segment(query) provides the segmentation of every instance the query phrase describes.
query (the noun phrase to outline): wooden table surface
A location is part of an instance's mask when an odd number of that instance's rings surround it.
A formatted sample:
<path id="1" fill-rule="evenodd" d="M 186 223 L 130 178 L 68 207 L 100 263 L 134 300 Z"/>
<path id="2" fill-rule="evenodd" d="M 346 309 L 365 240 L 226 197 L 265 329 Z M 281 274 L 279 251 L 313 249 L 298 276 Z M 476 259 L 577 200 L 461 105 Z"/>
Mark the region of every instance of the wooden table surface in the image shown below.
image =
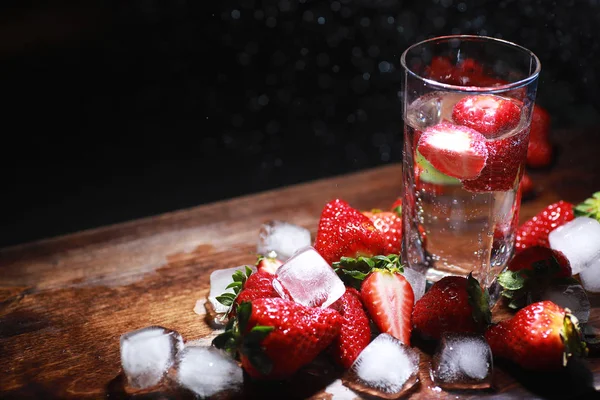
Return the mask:
<path id="1" fill-rule="evenodd" d="M 321 210 L 326 202 L 336 197 L 344 199 L 356 208 L 367 209 L 388 206 L 401 192 L 401 169 L 399 165 L 391 165 L 350 175 L 321 180 L 116 225 L 0 250 L 0 398 L 84 399 L 93 398 L 176 398 L 190 396 L 167 385 L 151 391 L 134 391 L 124 385 L 119 356 L 119 336 L 125 332 L 151 325 L 160 325 L 179 331 L 188 342 L 210 334 L 211 330 L 203 318 L 193 311 L 196 301 L 207 297 L 209 273 L 217 269 L 253 263 L 259 226 L 269 220 L 285 220 L 308 228 L 314 235 Z M 434 390 L 427 374 L 421 373 L 421 387 L 410 396 L 416 399 L 441 398 L 584 398 L 600 388 L 600 358 L 590 357 L 559 374 L 528 374 L 513 365 L 496 363 L 493 390 L 474 392 L 441 392 Z M 557 131 L 552 134 L 559 151 L 556 163 L 548 170 L 531 172 L 540 192 L 536 198 L 522 203 L 521 220 L 531 217 L 547 204 L 562 199 L 578 203 L 600 187 L 600 162 L 597 156 L 598 139 L 590 145 L 589 138 L 597 138 L 596 131 Z M 318 391 L 338 376 L 330 367 L 328 373 L 314 378 L 314 371 L 305 371 L 288 384 L 247 384 L 245 398 L 329 398 Z M 591 324 L 600 328 L 600 301 L 593 295 Z M 430 356 L 424 351 L 422 359 L 425 366 Z"/>

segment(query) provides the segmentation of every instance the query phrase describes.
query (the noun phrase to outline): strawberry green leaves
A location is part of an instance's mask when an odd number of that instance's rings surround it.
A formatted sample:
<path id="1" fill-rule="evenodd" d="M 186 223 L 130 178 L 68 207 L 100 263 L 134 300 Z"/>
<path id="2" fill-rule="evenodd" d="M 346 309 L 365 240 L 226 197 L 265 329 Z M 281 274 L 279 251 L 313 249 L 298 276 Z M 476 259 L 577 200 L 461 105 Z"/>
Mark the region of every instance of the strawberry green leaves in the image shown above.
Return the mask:
<path id="1" fill-rule="evenodd" d="M 474 278 L 470 272 L 466 280 L 468 280 L 467 285 L 468 301 L 472 309 L 472 313 L 474 321 L 481 326 L 486 327 L 491 324 L 491 312 L 489 307 L 490 303 L 490 299 L 488 291 L 483 289 L 477 279 Z"/>
<path id="2" fill-rule="evenodd" d="M 236 299 L 243 287 L 245 282 L 252 273 L 252 269 L 248 266 L 246 266 L 244 271 L 240 270 L 235 271 L 232 276 L 233 282 L 228 285 L 225 289 L 232 289 L 234 293 L 226 292 L 216 297 L 217 301 L 222 304 L 229 307 L 229 308 L 225 314 L 228 315 L 231 311 L 235 303 Z"/>
<path id="3" fill-rule="evenodd" d="M 236 356 L 237 351 L 246 356 L 253 366 L 263 374 L 268 375 L 271 371 L 273 366 L 271 361 L 264 352 L 261 345 L 263 341 L 275 328 L 271 326 L 256 325 L 248 331 L 248 324 L 252 311 L 252 304 L 249 302 L 242 302 L 237 309 L 236 317 L 231 319 L 226 327 L 225 332 L 219 335 L 212 340 L 212 345 L 229 353 L 232 357 Z"/>
<path id="4" fill-rule="evenodd" d="M 355 258 L 347 257 L 342 257 L 339 262 L 334 262 L 333 267 L 345 284 L 352 286 L 359 289 L 362 282 L 368 275 L 372 271 L 375 269 L 381 269 L 403 273 L 403 267 L 399 256 L 395 254 L 391 254 L 386 256 L 380 255 L 372 257 L 359 257 Z"/>
<path id="5" fill-rule="evenodd" d="M 574 213 L 576 217 L 583 216 L 593 218 L 600 221 L 600 191 L 593 194 L 592 197 L 587 199 L 583 202 L 574 207 Z"/>
<path id="6" fill-rule="evenodd" d="M 544 260 L 540 260 L 532 263 L 530 268 L 525 268 L 515 271 L 508 270 L 502 273 L 498 277 L 498 282 L 503 289 L 502 296 L 506 297 L 509 301 L 508 308 L 515 309 L 520 309 L 527 305 L 531 298 L 532 294 L 539 293 L 551 285 L 572 284 L 578 284 L 578 281 L 571 277 L 561 276 L 563 269 L 558 261 L 554 256 Z"/>

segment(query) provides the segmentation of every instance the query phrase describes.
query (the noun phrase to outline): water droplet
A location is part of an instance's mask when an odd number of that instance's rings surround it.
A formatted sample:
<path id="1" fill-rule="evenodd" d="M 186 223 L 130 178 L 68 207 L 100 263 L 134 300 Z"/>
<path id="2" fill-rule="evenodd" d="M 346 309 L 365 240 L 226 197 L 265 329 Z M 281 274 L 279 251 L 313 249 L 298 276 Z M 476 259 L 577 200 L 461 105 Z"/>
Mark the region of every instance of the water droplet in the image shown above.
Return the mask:
<path id="1" fill-rule="evenodd" d="M 231 17 L 236 20 L 239 19 L 241 14 L 239 10 L 235 9 L 231 11 Z"/>

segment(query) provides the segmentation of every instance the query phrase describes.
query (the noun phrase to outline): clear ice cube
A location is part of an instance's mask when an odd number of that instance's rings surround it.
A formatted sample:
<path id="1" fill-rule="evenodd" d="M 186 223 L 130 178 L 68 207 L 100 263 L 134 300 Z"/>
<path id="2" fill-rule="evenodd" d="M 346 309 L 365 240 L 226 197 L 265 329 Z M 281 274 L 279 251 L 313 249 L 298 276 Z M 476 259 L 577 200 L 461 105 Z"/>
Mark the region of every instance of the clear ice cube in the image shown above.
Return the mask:
<path id="1" fill-rule="evenodd" d="M 425 275 L 410 268 L 406 267 L 405 266 L 403 274 L 404 276 L 410 284 L 413 290 L 414 294 L 414 300 L 415 302 L 421 298 L 424 295 L 426 287 L 426 279 Z"/>
<path id="2" fill-rule="evenodd" d="M 360 354 L 343 378 L 343 384 L 355 391 L 373 396 L 394 399 L 404 395 L 418 382 L 419 356 L 417 352 L 390 335 L 385 333 L 377 336 Z"/>
<path id="3" fill-rule="evenodd" d="M 275 252 L 277 258 L 284 262 L 289 258 L 298 250 L 311 245 L 311 235 L 309 230 L 303 227 L 283 221 L 273 220 L 262 225 L 259 231 L 259 236 L 257 248 L 257 254 L 266 255 L 271 252 Z"/>
<path id="4" fill-rule="evenodd" d="M 493 362 L 491 349 L 483 336 L 472 334 L 463 334 L 447 333 L 443 336 L 433 357 L 431 374 L 434 382 L 442 388 L 447 390 L 464 389 L 485 389 L 491 386 L 493 367 Z"/>
<path id="5" fill-rule="evenodd" d="M 586 217 L 577 217 L 571 221 L 551 231 L 549 235 L 549 242 L 551 248 L 562 252 L 567 258 L 571 265 L 573 275 L 579 274 L 587 268 L 593 265 L 597 266 L 600 262 L 600 222 L 594 219 Z"/>
<path id="6" fill-rule="evenodd" d="M 120 350 L 122 367 L 130 386 L 138 388 L 147 388 L 155 385 L 159 383 L 168 369 L 172 366 L 177 352 L 183 349 L 183 340 L 180 334 L 174 331 L 158 326 L 151 326 L 123 334 L 120 339 Z"/>
<path id="7" fill-rule="evenodd" d="M 210 276 L 210 290 L 208 299 L 212 306 L 215 313 L 220 314 L 227 312 L 229 307 L 222 304 L 215 299 L 225 292 L 234 293 L 232 288 L 227 289 L 228 285 L 233 282 L 232 276 L 234 272 L 240 270 L 245 271 L 246 265 L 218 270 L 212 272 Z M 256 272 L 256 266 L 250 266 L 253 272 Z"/>
<path id="8" fill-rule="evenodd" d="M 315 307 L 319 306 L 323 308 L 327 307 L 339 299 L 345 293 L 345 285 L 327 262 L 313 247 L 309 246 L 300 250 L 277 270 L 276 277 L 273 281 L 273 287 L 282 298 L 288 298 L 288 293 L 293 301 L 306 306 Z"/>
<path id="9" fill-rule="evenodd" d="M 184 350 L 179 353 L 177 357 L 177 382 L 182 386 L 203 398 L 210 397 L 220 392 L 228 390 L 235 391 L 243 384 L 243 373 L 241 367 L 226 353 L 214 347 L 208 347 L 186 346 Z"/>
<path id="10" fill-rule="evenodd" d="M 577 284 L 573 284 L 569 285 L 558 285 L 549 287 L 540 294 L 539 298 L 534 301 L 549 300 L 564 308 L 568 308 L 580 323 L 586 323 L 589 319 L 591 306 L 586 292 L 582 286 Z M 585 271 L 589 271 L 588 267 Z"/>
<path id="11" fill-rule="evenodd" d="M 590 266 L 579 273 L 579 277 L 585 290 L 595 293 L 600 293 L 600 258 L 593 262 Z"/>

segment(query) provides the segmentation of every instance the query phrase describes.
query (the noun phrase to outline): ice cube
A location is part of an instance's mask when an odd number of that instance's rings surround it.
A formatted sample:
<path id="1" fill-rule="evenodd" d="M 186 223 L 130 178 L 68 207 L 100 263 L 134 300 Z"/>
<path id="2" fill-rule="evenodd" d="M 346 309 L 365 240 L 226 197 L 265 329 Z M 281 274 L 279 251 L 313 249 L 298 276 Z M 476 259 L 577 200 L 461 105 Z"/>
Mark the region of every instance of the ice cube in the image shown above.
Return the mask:
<path id="1" fill-rule="evenodd" d="M 425 292 L 426 284 L 426 279 L 425 275 L 410 268 L 406 267 L 405 266 L 403 274 L 404 276 L 410 284 L 413 290 L 414 294 L 414 300 L 415 302 L 421 298 Z"/>
<path id="2" fill-rule="evenodd" d="M 166 372 L 174 362 L 176 353 L 183 348 L 183 340 L 180 334 L 174 331 L 158 326 L 151 326 L 123 334 L 120 339 L 121 365 L 130 385 L 137 388 L 145 388 L 153 386 L 159 383 Z"/>
<path id="3" fill-rule="evenodd" d="M 289 258 L 299 249 L 311 245 L 311 237 L 309 229 L 283 221 L 273 220 L 262 225 L 259 232 L 259 236 L 257 248 L 257 253 L 265 256 L 273 250 L 276 254 L 278 259 L 285 261 Z"/>
<path id="4" fill-rule="evenodd" d="M 177 359 L 177 382 L 182 386 L 203 398 L 212 396 L 222 391 L 239 389 L 243 382 L 243 373 L 241 367 L 226 353 L 214 347 L 208 347 L 186 346 L 184 350 L 179 353 Z"/>
<path id="5" fill-rule="evenodd" d="M 229 307 L 222 304 L 215 299 L 225 292 L 233 293 L 233 288 L 226 289 L 229 284 L 233 282 L 232 276 L 234 272 L 240 270 L 245 272 L 246 265 L 241 266 L 218 270 L 212 272 L 210 276 L 210 290 L 208 298 L 209 301 L 212 305 L 215 313 L 220 314 L 227 312 Z M 253 272 L 256 272 L 256 266 L 250 266 Z"/>
<path id="6" fill-rule="evenodd" d="M 573 315 L 577 318 L 580 323 L 586 323 L 589 319 L 591 305 L 585 290 L 581 285 L 575 284 L 571 284 L 569 285 L 561 285 L 551 286 L 544 290 L 535 301 L 549 300 L 564 308 L 569 308 Z M 588 267 L 585 271 L 589 271 Z"/>
<path id="7" fill-rule="evenodd" d="M 569 261 L 571 265 L 573 275 L 578 274 L 592 265 L 598 265 L 600 262 L 600 222 L 594 219 L 586 217 L 577 217 L 571 221 L 551 231 L 549 235 L 550 248 L 563 252 Z"/>
<path id="8" fill-rule="evenodd" d="M 327 262 L 313 247 L 309 246 L 300 250 L 277 270 L 276 277 L 273 282 L 273 286 L 282 298 L 287 298 L 288 293 L 292 300 L 303 305 L 313 307 L 320 306 L 324 308 L 332 304 L 344 294 L 345 290 L 345 285 Z"/>
<path id="9" fill-rule="evenodd" d="M 433 358 L 431 375 L 435 383 L 444 389 L 450 390 L 459 389 L 485 389 L 491 386 L 493 367 L 492 353 L 488 344 L 483 336 L 474 334 L 465 334 L 445 333 L 442 338 L 435 353 Z"/>
<path id="10" fill-rule="evenodd" d="M 325 394 L 329 394 L 331 396 L 331 400 L 354 400 L 358 398 L 358 395 L 347 387 L 343 385 L 342 381 L 339 379 L 337 379 L 330 384 L 324 390 Z"/>
<path id="11" fill-rule="evenodd" d="M 600 258 L 599 258 L 587 268 L 579 273 L 579 277 L 585 290 L 596 293 L 600 293 Z"/>
<path id="12" fill-rule="evenodd" d="M 406 393 L 418 382 L 419 357 L 417 352 L 390 335 L 384 333 L 377 336 L 359 355 L 343 379 L 344 385 L 356 391 L 373 396 L 388 398 L 397 398 Z"/>

